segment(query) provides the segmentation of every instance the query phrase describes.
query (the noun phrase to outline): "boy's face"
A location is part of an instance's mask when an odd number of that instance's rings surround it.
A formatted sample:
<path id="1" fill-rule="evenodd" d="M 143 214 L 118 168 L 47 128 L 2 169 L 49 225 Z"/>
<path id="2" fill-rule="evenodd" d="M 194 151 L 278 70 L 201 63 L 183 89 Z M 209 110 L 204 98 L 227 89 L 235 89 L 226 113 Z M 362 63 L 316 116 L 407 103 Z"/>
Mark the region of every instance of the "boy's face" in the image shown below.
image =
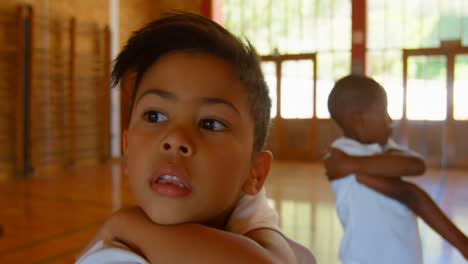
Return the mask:
<path id="1" fill-rule="evenodd" d="M 392 121 L 387 111 L 387 106 L 386 99 L 384 95 L 382 95 L 365 111 L 361 115 L 361 122 L 358 133 L 359 137 L 359 141 L 369 144 L 373 143 L 377 143 L 381 145 L 386 145 L 390 136 L 392 132 Z"/>
<path id="2" fill-rule="evenodd" d="M 219 58 L 201 53 L 179 53 L 166 55 L 159 59 L 146 71 L 141 80 L 135 101 L 128 130 L 124 133 L 123 144 L 130 186 L 140 206 L 154 222 L 161 224 L 174 224 L 188 222 L 194 222 L 217 226 L 221 226 L 244 190 L 252 194 L 261 188 L 269 168 L 271 157 L 269 153 L 262 153 L 252 156 L 253 136 L 253 123 L 248 106 L 247 96 L 238 77 L 229 65 Z"/>

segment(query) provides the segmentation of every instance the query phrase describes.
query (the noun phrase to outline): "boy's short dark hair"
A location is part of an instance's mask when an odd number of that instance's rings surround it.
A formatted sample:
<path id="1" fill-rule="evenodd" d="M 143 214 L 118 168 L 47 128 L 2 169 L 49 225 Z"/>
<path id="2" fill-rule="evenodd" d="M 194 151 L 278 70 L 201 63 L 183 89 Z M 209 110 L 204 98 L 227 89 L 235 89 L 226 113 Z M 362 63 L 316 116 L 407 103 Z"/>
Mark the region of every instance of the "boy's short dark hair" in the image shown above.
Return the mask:
<path id="1" fill-rule="evenodd" d="M 112 83 L 114 87 L 119 82 L 128 74 L 135 74 L 135 82 L 129 109 L 132 111 L 137 90 L 142 77 L 152 64 L 164 55 L 175 52 L 191 52 L 204 53 L 215 56 L 230 64 L 238 75 L 247 93 L 250 111 L 254 124 L 254 151 L 260 151 L 264 146 L 269 128 L 271 101 L 268 94 L 268 89 L 262 73 L 258 56 L 254 48 L 247 39 L 245 43 L 221 26 L 213 21 L 202 16 L 188 13 L 172 13 L 165 17 L 151 22 L 143 28 L 133 33 L 122 51 L 116 59 L 112 73 Z"/>
<path id="2" fill-rule="evenodd" d="M 328 108 L 331 116 L 337 123 L 337 124 L 343 128 L 343 120 L 345 112 L 353 110 L 367 110 L 377 99 L 383 96 L 386 101 L 386 94 L 384 88 L 377 82 L 371 78 L 365 76 L 355 75 L 349 75 L 337 80 L 328 98 Z"/>

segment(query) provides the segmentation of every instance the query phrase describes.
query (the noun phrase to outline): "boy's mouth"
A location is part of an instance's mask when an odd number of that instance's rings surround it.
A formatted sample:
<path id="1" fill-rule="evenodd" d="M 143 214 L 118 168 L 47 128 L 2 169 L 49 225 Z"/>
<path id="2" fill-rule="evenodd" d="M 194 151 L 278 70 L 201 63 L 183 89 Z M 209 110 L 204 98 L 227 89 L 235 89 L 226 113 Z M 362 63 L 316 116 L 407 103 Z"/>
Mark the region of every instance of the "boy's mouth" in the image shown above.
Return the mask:
<path id="1" fill-rule="evenodd" d="M 184 175 L 183 171 L 178 171 L 173 168 L 168 169 L 164 169 L 159 171 L 159 173 L 155 173 L 151 178 L 149 184 L 151 189 L 155 192 L 163 196 L 172 198 L 176 198 L 186 196 L 190 194 L 192 190 L 190 185 Z"/>
<path id="2" fill-rule="evenodd" d="M 162 184 L 172 184 L 180 188 L 187 188 L 177 176 L 166 175 L 162 175 L 162 176 L 155 180 L 153 183 Z"/>

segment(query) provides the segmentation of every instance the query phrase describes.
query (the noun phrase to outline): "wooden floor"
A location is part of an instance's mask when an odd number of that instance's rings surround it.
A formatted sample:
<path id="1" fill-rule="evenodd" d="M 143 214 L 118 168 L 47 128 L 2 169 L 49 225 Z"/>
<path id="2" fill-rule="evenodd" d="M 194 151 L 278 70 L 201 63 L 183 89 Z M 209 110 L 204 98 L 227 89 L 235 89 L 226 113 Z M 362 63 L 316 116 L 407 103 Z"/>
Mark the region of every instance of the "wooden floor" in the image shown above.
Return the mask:
<path id="1" fill-rule="evenodd" d="M 36 175 L 25 180 L 0 181 L 0 224 L 3 228 L 3 234 L 0 240 L 0 263 L 72 263 L 80 249 L 93 234 L 101 222 L 114 210 L 134 202 L 128 192 L 126 179 L 122 176 L 119 162 L 115 162 L 99 167 L 91 167 L 75 172 Z M 325 180 L 323 170 L 320 164 L 301 163 L 283 163 L 275 162 L 272 173 L 267 184 L 267 191 L 272 203 L 280 213 L 282 228 L 286 234 L 310 248 L 317 256 L 319 263 L 329 264 L 340 263 L 337 256 L 342 230 L 335 212 L 333 195 L 330 184 Z M 448 171 L 430 170 L 427 175 L 416 180 L 429 193 L 456 224 L 467 234 L 468 230 L 468 171 Z M 420 221 L 419 226 L 423 242 L 424 264 L 451 264 L 466 263 L 460 254 Z"/>

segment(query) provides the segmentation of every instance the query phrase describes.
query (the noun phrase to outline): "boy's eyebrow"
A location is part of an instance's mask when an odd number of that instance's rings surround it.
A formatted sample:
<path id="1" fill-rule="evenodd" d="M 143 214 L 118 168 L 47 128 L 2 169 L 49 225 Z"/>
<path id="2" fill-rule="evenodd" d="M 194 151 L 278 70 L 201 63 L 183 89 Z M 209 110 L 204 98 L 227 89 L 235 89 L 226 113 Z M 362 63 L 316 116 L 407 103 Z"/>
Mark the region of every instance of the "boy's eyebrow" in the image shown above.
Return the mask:
<path id="1" fill-rule="evenodd" d="M 153 94 L 166 99 L 173 101 L 177 100 L 177 99 L 176 95 L 167 91 L 162 90 L 158 89 L 151 89 L 146 91 L 138 97 L 135 101 L 136 103 L 140 100 L 145 96 L 149 94 Z"/>
<path id="2" fill-rule="evenodd" d="M 206 104 L 212 105 L 217 104 L 222 104 L 227 106 L 232 109 L 239 114 L 240 114 L 239 110 L 230 102 L 226 100 L 220 98 L 212 97 L 206 97 L 202 98 L 203 103 Z"/>
<path id="3" fill-rule="evenodd" d="M 151 89 L 146 91 L 142 94 L 135 100 L 135 104 L 145 96 L 149 94 L 153 94 L 163 98 L 168 99 L 172 101 L 176 101 L 178 97 L 174 94 L 170 92 L 158 89 Z M 202 102 L 209 105 L 222 104 L 227 106 L 232 109 L 239 114 L 241 113 L 239 111 L 230 101 L 219 98 L 213 97 L 202 97 Z"/>

